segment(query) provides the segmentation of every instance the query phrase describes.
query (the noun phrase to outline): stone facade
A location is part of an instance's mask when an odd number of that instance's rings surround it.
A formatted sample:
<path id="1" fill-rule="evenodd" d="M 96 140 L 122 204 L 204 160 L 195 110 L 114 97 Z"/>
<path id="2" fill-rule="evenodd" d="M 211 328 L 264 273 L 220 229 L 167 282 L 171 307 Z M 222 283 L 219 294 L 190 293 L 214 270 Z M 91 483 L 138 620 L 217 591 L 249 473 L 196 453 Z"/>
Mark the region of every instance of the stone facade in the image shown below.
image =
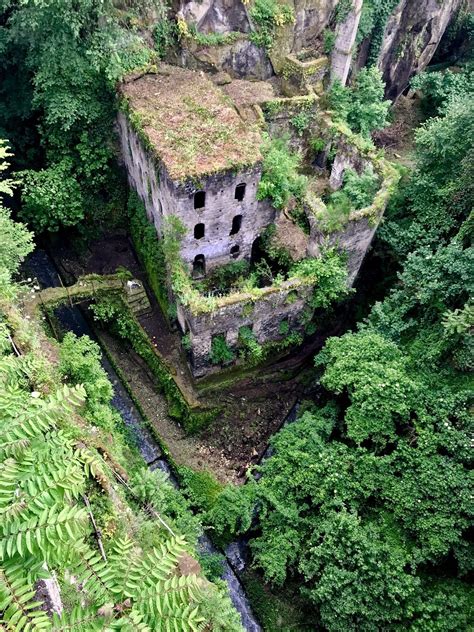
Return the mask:
<path id="1" fill-rule="evenodd" d="M 259 201 L 255 198 L 261 174 L 260 164 L 239 173 L 225 172 L 204 177 L 199 181 L 172 182 L 165 168 L 149 155 L 124 114 L 119 114 L 118 124 L 122 147 L 122 153 L 130 184 L 138 193 L 145 206 L 149 220 L 154 223 L 159 237 L 163 236 L 163 219 L 172 216 L 178 217 L 186 230 L 181 243 L 181 255 L 192 273 L 197 256 L 199 265 L 207 272 L 216 266 L 243 259 L 250 260 L 252 245 L 261 233 L 275 218 L 275 211 L 267 201 Z"/>
<path id="2" fill-rule="evenodd" d="M 229 302 L 208 313 L 194 315 L 184 307 L 178 305 L 178 319 L 184 332 L 189 335 L 191 346 L 191 367 L 195 377 L 201 377 L 219 369 L 210 365 L 209 358 L 213 337 L 224 334 L 229 348 L 237 347 L 240 327 L 246 326 L 251 328 L 259 345 L 271 341 L 277 341 L 285 338 L 280 332 L 281 322 L 287 321 L 292 332 L 304 331 L 303 313 L 307 311 L 307 302 L 313 290 L 312 286 L 304 285 L 288 281 L 278 288 L 270 287 L 257 299 L 243 295 L 229 298 Z"/>

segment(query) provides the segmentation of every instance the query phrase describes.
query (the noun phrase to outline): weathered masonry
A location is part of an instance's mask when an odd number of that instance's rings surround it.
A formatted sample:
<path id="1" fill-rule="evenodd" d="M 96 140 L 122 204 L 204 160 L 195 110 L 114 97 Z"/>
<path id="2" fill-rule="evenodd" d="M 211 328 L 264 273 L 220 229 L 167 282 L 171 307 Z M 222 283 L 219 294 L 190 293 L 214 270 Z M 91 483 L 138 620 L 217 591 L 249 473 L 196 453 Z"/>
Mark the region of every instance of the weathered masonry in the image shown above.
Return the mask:
<path id="1" fill-rule="evenodd" d="M 168 66 L 155 74 L 148 74 L 126 83 L 121 89 L 130 115 L 120 114 L 118 120 L 123 156 L 130 183 L 138 192 L 145 205 L 149 220 L 154 223 L 158 236 L 162 238 L 166 217 L 178 217 L 185 230 L 181 243 L 181 255 L 195 278 L 202 276 L 214 267 L 237 260 L 250 259 L 252 245 L 263 229 L 275 219 L 275 211 L 267 202 L 256 200 L 257 186 L 261 176 L 260 147 L 262 141 L 258 128 L 246 125 L 218 88 L 207 78 L 191 71 Z"/>

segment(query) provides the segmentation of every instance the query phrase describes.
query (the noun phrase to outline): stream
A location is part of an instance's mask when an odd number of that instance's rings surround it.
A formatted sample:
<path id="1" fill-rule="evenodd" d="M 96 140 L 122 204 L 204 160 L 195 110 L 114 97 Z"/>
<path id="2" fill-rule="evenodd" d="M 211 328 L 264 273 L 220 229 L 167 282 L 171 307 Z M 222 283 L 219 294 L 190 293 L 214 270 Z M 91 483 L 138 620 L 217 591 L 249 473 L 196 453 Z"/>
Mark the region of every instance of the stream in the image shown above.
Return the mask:
<path id="1" fill-rule="evenodd" d="M 179 485 L 152 434 L 145 425 L 138 411 L 107 357 L 102 352 L 101 363 L 114 388 L 114 395 L 111 403 L 121 416 L 128 430 L 135 440 L 138 449 L 150 469 L 160 469 L 168 474 L 170 483 L 177 487 Z M 262 628 L 255 618 L 241 583 L 236 573 L 245 568 L 246 549 L 244 540 L 230 544 L 225 551 L 226 558 L 223 564 L 222 578 L 227 584 L 231 601 L 241 617 L 242 625 L 247 632 L 261 632 Z M 43 288 L 61 286 L 60 276 L 46 251 L 37 250 L 27 258 L 26 267 L 29 274 L 36 279 Z M 55 310 L 55 314 L 64 331 L 71 331 L 79 336 L 87 335 L 92 339 L 97 340 L 78 306 L 72 307 L 64 305 Z M 201 553 L 219 553 L 208 536 L 204 534 L 199 540 L 198 548 Z"/>

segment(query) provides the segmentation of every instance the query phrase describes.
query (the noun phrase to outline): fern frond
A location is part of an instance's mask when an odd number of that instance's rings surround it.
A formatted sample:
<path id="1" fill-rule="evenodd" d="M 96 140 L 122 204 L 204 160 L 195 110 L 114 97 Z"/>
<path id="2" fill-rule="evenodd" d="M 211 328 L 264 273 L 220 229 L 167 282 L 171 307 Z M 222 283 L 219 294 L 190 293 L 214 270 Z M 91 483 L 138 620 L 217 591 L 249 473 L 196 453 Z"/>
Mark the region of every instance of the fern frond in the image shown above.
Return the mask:
<path id="1" fill-rule="evenodd" d="M 134 632 L 152 632 L 157 628 L 148 626 L 144 621 L 144 615 L 136 610 L 133 609 L 122 616 L 109 626 L 111 630 L 130 630 Z"/>
<path id="2" fill-rule="evenodd" d="M 25 631 L 50 629 L 50 621 L 46 613 L 39 608 L 41 603 L 33 600 L 36 593 L 32 576 L 41 576 L 40 563 L 34 568 L 30 567 L 26 570 L 22 561 L 10 560 L 0 569 L 0 612 L 3 612 L 2 620 L 7 623 L 9 629 L 20 632 Z"/>
<path id="3" fill-rule="evenodd" d="M 3 508 L 8 507 L 9 504 L 15 501 L 15 498 L 19 496 L 18 487 L 18 481 L 21 474 L 21 468 L 19 463 L 12 458 L 8 458 L 0 464 L 0 514 L 2 509 Z"/>
<path id="4" fill-rule="evenodd" d="M 130 574 L 136 567 L 138 559 L 138 552 L 133 542 L 127 537 L 117 540 L 109 557 L 109 565 L 112 575 L 112 584 L 110 584 L 110 588 L 115 595 L 120 595 L 125 596 L 125 587 L 129 584 L 130 578 Z"/>
<path id="5" fill-rule="evenodd" d="M 91 476 L 94 478 L 106 489 L 109 485 L 107 476 L 105 472 L 103 460 L 94 452 L 86 446 L 82 446 L 75 449 L 74 456 L 83 464 L 83 468 L 87 477 Z"/>
<path id="6" fill-rule="evenodd" d="M 47 401 L 37 400 L 25 410 L 20 412 L 12 423 L 3 426 L 0 430 L 0 452 L 19 440 L 29 440 L 55 426 L 62 416 L 81 406 L 85 400 L 85 390 L 83 386 L 79 385 L 72 388 L 65 385 L 54 394 L 49 397 Z"/>
<path id="7" fill-rule="evenodd" d="M 150 594 L 149 598 L 141 600 L 134 605 L 139 609 L 143 616 L 144 620 L 155 630 L 166 632 L 170 630 L 179 630 L 182 632 L 199 632 L 204 629 L 205 623 L 205 619 L 200 615 L 198 605 L 189 601 L 189 596 L 187 590 L 183 587 L 182 591 L 172 591 L 162 592 L 164 587 L 157 585 L 155 591 Z M 185 578 L 178 578 L 189 580 L 189 576 Z"/>
<path id="8" fill-rule="evenodd" d="M 132 565 L 127 580 L 123 584 L 122 591 L 125 596 L 133 598 L 140 595 L 145 588 L 155 586 L 157 582 L 166 580 L 175 569 L 179 558 L 186 549 L 186 541 L 182 538 L 177 536 L 171 538 L 150 553 L 136 560 Z"/>
<path id="9" fill-rule="evenodd" d="M 64 612 L 60 615 L 56 614 L 53 615 L 52 626 L 51 630 L 55 632 L 88 632 L 103 631 L 109 628 L 107 624 L 110 618 L 103 615 L 99 614 L 97 608 L 88 608 L 76 606 L 68 613 Z"/>
<path id="10" fill-rule="evenodd" d="M 0 482 L 0 519 L 11 520 L 23 512 L 27 512 L 31 514 L 37 514 L 54 504 L 70 500 L 79 495 L 84 485 L 84 480 L 81 470 L 73 463 L 58 468 L 55 462 L 49 464 L 45 471 L 29 477 L 18 483 L 8 498 L 7 493 L 3 494 L 4 488 L 3 481 Z"/>
<path id="11" fill-rule="evenodd" d="M 88 517 L 85 509 L 75 506 L 69 507 L 58 504 L 51 507 L 45 508 L 39 516 L 33 516 L 25 520 L 18 518 L 0 526 L 0 560 L 18 554 L 23 557 L 41 551 L 45 556 L 54 555 L 54 550 L 58 543 L 63 542 L 70 538 L 73 541 L 78 540 L 83 534 L 88 521 Z"/>
<path id="12" fill-rule="evenodd" d="M 74 575 L 78 583 L 82 585 L 84 592 L 97 603 L 103 603 L 110 593 L 111 589 L 114 584 L 114 575 L 112 570 L 97 552 L 85 544 L 75 544 L 71 551 L 75 558 L 75 563 L 73 567 Z"/>

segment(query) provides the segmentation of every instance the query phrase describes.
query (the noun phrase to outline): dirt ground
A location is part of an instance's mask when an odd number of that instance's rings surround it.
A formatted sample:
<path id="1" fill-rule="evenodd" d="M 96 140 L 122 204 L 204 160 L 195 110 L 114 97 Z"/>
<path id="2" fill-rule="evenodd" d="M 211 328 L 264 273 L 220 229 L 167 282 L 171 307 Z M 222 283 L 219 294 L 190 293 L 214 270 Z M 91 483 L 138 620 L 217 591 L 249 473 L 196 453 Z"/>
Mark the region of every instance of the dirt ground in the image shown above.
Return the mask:
<path id="1" fill-rule="evenodd" d="M 147 416 L 179 465 L 186 465 L 197 470 L 209 470 L 221 482 L 244 482 L 247 468 L 257 462 L 267 447 L 270 436 L 277 431 L 302 391 L 297 382 L 277 383 L 259 383 L 249 379 L 241 381 L 231 389 L 221 390 L 207 398 L 207 403 L 221 405 L 222 413 L 197 436 L 188 436 L 176 421 L 169 417 L 165 398 L 156 387 L 152 376 L 143 361 L 120 341 L 102 331 L 100 337 L 124 375 Z"/>
<path id="2" fill-rule="evenodd" d="M 385 149 L 386 157 L 407 167 L 412 168 L 414 164 L 414 159 L 413 154 L 414 150 L 415 130 L 425 118 L 420 108 L 420 100 L 416 94 L 408 96 L 401 95 L 393 107 L 391 111 L 393 119 L 392 124 L 382 130 L 373 133 L 374 142 L 377 146 Z"/>

